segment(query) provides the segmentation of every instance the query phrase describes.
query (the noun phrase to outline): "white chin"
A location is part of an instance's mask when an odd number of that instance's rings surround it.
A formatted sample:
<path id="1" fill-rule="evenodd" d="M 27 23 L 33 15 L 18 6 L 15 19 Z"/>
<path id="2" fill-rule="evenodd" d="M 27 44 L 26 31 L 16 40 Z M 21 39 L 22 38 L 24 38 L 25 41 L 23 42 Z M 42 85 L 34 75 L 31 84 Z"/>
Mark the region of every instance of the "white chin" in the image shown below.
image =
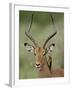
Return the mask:
<path id="1" fill-rule="evenodd" d="M 39 66 L 35 65 L 35 67 L 40 71 L 43 69 Z"/>

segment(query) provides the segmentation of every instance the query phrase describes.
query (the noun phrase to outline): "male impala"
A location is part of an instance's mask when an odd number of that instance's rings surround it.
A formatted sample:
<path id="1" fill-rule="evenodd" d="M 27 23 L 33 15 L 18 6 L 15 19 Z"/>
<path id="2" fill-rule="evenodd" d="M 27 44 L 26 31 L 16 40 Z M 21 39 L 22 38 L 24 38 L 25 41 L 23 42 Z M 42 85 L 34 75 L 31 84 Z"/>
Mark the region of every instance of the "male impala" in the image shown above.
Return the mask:
<path id="1" fill-rule="evenodd" d="M 36 41 L 35 41 L 30 32 L 30 27 L 31 29 L 32 21 L 29 29 L 29 30 L 25 32 L 25 35 L 32 41 L 34 45 L 33 46 L 28 43 L 24 43 L 24 45 L 29 52 L 34 52 L 35 57 L 36 59 L 35 63 L 35 67 L 37 68 L 39 73 L 39 77 L 63 77 L 64 75 L 64 70 L 60 68 L 58 69 L 52 69 L 52 59 L 51 55 L 48 55 L 48 59 L 47 61 L 46 54 L 51 52 L 52 52 L 52 51 L 55 46 L 55 44 L 53 43 L 48 47 L 46 47 L 47 44 L 50 39 L 55 36 L 57 32 L 55 32 L 47 38 L 47 39 L 43 45 L 43 47 L 40 47 Z"/>

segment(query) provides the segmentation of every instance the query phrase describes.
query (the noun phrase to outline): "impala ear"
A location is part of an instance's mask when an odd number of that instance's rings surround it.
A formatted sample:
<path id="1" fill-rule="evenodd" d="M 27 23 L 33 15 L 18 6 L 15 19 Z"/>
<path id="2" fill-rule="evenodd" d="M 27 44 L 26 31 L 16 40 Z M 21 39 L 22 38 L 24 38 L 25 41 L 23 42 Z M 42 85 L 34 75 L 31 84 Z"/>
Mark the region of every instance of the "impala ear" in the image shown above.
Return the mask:
<path id="1" fill-rule="evenodd" d="M 29 52 L 33 52 L 34 51 L 34 47 L 31 45 L 27 43 L 24 43 L 24 45 L 27 51 Z"/>
<path id="2" fill-rule="evenodd" d="M 47 52 L 49 53 L 53 51 L 55 46 L 55 44 L 53 42 L 49 47 L 48 49 L 47 47 Z"/>

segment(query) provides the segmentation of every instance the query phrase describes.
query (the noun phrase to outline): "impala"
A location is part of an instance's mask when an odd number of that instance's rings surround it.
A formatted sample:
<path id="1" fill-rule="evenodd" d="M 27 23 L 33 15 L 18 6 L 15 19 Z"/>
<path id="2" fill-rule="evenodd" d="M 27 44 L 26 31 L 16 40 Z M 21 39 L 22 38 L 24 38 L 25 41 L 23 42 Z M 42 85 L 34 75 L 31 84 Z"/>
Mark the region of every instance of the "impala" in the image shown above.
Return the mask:
<path id="1" fill-rule="evenodd" d="M 57 69 L 53 69 L 52 66 L 52 56 L 49 54 L 47 53 L 51 53 L 53 49 L 55 46 L 55 44 L 53 43 L 48 47 L 46 47 L 47 44 L 49 40 L 55 36 L 57 32 L 55 32 L 49 36 L 46 40 L 43 45 L 43 47 L 40 47 L 39 45 L 32 36 L 30 32 L 30 28 L 31 28 L 32 22 L 31 23 L 29 30 L 27 31 L 25 31 L 25 35 L 32 41 L 34 45 L 30 45 L 30 44 L 26 42 L 25 44 L 24 42 L 24 45 L 29 52 L 34 52 L 35 58 L 36 58 L 35 63 L 35 67 L 38 69 L 39 77 L 45 78 L 43 77 L 63 77 L 64 75 L 64 69 L 61 68 Z M 46 54 L 48 54 L 48 59 L 47 61 Z"/>

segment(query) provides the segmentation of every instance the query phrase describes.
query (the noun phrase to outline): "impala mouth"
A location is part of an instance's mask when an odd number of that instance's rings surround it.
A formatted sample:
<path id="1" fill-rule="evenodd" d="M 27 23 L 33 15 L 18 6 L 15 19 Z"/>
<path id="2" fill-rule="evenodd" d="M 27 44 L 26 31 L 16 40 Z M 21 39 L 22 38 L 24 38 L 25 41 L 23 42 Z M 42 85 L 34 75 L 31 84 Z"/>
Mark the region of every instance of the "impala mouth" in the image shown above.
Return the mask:
<path id="1" fill-rule="evenodd" d="M 38 65 L 36 64 L 35 66 L 39 71 L 42 70 L 42 66 L 40 64 Z"/>
<path id="2" fill-rule="evenodd" d="M 38 65 L 40 66 L 35 65 L 36 68 L 40 68 L 42 66 Z"/>

